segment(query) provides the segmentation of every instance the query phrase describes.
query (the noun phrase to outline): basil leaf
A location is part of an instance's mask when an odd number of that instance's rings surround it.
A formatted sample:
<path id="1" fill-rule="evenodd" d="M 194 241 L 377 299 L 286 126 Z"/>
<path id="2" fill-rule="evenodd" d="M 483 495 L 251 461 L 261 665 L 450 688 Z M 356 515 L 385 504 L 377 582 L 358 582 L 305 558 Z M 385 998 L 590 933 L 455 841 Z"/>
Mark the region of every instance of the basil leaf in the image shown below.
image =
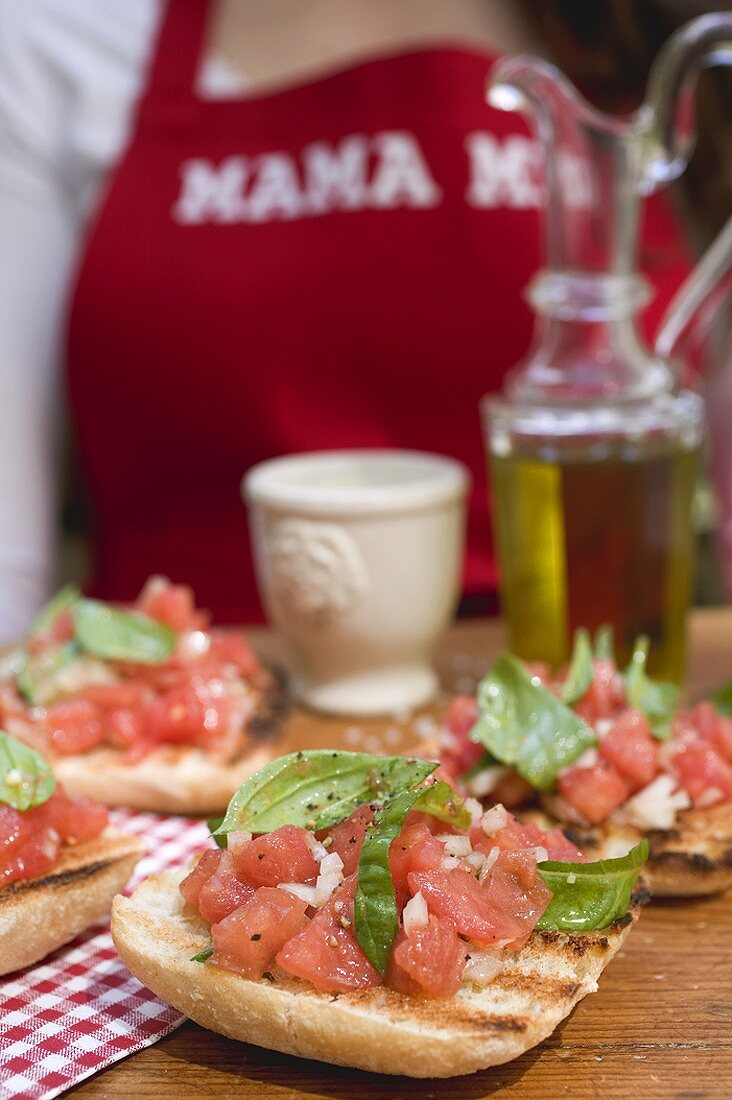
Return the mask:
<path id="1" fill-rule="evenodd" d="M 41 633 L 53 624 L 58 615 L 63 611 L 71 608 L 81 597 L 81 592 L 75 584 L 67 584 L 56 593 L 43 607 L 31 623 L 29 630 L 29 635 L 35 635 Z"/>
<path id="2" fill-rule="evenodd" d="M 227 835 L 223 834 L 217 835 L 217 831 L 223 822 L 224 818 L 220 817 L 207 820 L 207 825 L 214 841 L 219 848 L 227 848 Z"/>
<path id="3" fill-rule="evenodd" d="M 169 657 L 176 645 L 176 635 L 171 629 L 144 614 L 113 607 L 96 600 L 85 599 L 77 602 L 72 609 L 75 634 L 79 644 L 84 650 L 104 659 L 149 664 L 161 663 Z"/>
<path id="4" fill-rule="evenodd" d="M 58 646 L 52 646 L 33 654 L 26 654 L 17 675 L 17 688 L 24 700 L 31 706 L 42 706 L 49 702 L 56 692 L 55 678 L 58 673 L 78 657 L 79 651 L 78 645 L 73 640 Z"/>
<path id="5" fill-rule="evenodd" d="M 615 657 L 614 648 L 614 630 L 611 624 L 605 623 L 598 628 L 595 635 L 594 644 L 594 657 L 599 660 L 614 661 Z"/>
<path id="6" fill-rule="evenodd" d="M 668 740 L 671 734 L 671 722 L 678 705 L 680 692 L 678 686 L 672 683 L 652 680 L 648 677 L 646 670 L 649 642 L 648 636 L 641 636 L 636 640 L 631 661 L 625 674 L 626 693 L 629 705 L 642 711 L 647 717 L 654 737 L 659 740 Z"/>
<path id="7" fill-rule="evenodd" d="M 19 811 L 26 811 L 42 804 L 49 800 L 56 788 L 56 780 L 50 765 L 39 753 L 0 729 L 0 803 L 4 803 Z"/>
<path id="8" fill-rule="evenodd" d="M 627 912 L 634 886 L 649 852 L 648 841 L 644 839 L 624 857 L 588 863 L 546 861 L 538 864 L 538 872 L 553 895 L 551 900 L 536 928 L 578 933 L 605 928 Z"/>
<path id="9" fill-rule="evenodd" d="M 732 681 L 719 690 L 710 700 L 720 714 L 727 717 L 732 717 Z"/>
<path id="10" fill-rule="evenodd" d="M 561 698 L 564 703 L 571 705 L 580 700 L 591 686 L 593 678 L 593 652 L 588 631 L 580 627 L 575 633 L 573 651 L 567 678 L 562 687 Z"/>
<path id="11" fill-rule="evenodd" d="M 372 801 L 383 802 L 398 792 L 420 783 L 439 766 L 436 762 L 398 756 L 390 757 L 326 750 L 313 750 L 284 756 L 270 762 L 242 784 L 231 800 L 222 824 L 215 831 L 215 836 L 241 829 L 261 834 L 291 823 L 314 831 L 330 827 L 345 819 L 362 803 Z"/>
<path id="12" fill-rule="evenodd" d="M 207 961 L 214 953 L 214 947 L 212 945 L 207 947 L 197 954 L 192 957 L 189 961 L 203 963 Z"/>
<path id="13" fill-rule="evenodd" d="M 597 735 L 575 713 L 543 686 L 533 683 L 529 672 L 517 658 L 505 653 L 495 663 L 491 671 L 478 686 L 478 701 L 482 712 L 471 733 L 472 740 L 479 742 L 501 763 L 512 765 L 526 781 L 539 790 L 548 790 L 553 785 L 560 770 L 572 763 L 588 748 L 597 744 Z"/>
<path id="14" fill-rule="evenodd" d="M 386 972 L 393 942 L 398 930 L 399 919 L 389 861 L 389 852 L 391 844 L 401 831 L 407 814 L 413 809 L 419 809 L 463 829 L 470 823 L 470 814 L 452 789 L 445 782 L 438 782 L 429 787 L 403 791 L 395 796 L 376 812 L 372 823 L 367 830 L 360 854 L 354 912 L 356 937 L 365 954 L 383 976 Z"/>

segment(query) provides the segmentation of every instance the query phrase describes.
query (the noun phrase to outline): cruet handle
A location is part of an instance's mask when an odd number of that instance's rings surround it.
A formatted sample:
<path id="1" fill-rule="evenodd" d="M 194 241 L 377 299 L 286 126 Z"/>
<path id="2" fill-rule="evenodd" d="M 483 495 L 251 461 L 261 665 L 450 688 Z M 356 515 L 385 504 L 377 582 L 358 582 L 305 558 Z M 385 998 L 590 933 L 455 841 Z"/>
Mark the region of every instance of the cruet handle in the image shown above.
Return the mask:
<path id="1" fill-rule="evenodd" d="M 646 100 L 638 113 L 644 147 L 641 184 L 642 191 L 649 194 L 659 186 L 680 176 L 686 167 L 694 148 L 693 99 L 697 78 L 704 69 L 719 65 L 732 65 L 732 12 L 718 12 L 701 16 L 685 25 L 664 44 L 650 71 Z M 668 306 L 660 322 L 655 341 L 655 351 L 664 358 L 671 358 L 689 327 L 708 329 L 732 271 L 732 215 Z"/>

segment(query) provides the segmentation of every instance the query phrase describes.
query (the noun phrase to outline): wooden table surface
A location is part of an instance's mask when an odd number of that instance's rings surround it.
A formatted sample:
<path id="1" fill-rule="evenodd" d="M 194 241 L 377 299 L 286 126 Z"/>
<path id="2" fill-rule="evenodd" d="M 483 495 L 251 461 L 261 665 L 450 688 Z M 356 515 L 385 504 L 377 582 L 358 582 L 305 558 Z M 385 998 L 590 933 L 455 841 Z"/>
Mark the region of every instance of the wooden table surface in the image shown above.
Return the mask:
<path id="1" fill-rule="evenodd" d="M 624 948 L 601 979 L 600 992 L 584 1000 L 550 1039 L 515 1062 L 465 1078 L 425 1082 L 377 1076 L 297 1059 L 233 1042 L 188 1022 L 164 1040 L 122 1062 L 72 1091 L 83 1100 L 126 1098 L 178 1100 L 206 1095 L 216 1100 L 232 1097 L 261 1098 L 397 1098 L 475 1100 L 497 1094 L 534 1100 L 605 1097 L 691 1100 L 732 1096 L 732 891 L 728 897 L 686 902 L 661 901 L 647 907 Z M 295 712 L 288 724 L 284 748 L 344 744 L 359 751 L 380 748 L 393 753 L 429 734 L 435 712 L 396 721 L 343 722 Z M 732 609 L 697 612 L 692 618 L 689 693 L 694 698 L 732 678 Z M 498 623 L 468 623 L 452 629 L 440 648 L 437 660 L 446 689 L 466 689 L 501 648 L 502 634 Z M 276 654 L 276 646 L 266 632 L 252 631 L 259 649 Z"/>

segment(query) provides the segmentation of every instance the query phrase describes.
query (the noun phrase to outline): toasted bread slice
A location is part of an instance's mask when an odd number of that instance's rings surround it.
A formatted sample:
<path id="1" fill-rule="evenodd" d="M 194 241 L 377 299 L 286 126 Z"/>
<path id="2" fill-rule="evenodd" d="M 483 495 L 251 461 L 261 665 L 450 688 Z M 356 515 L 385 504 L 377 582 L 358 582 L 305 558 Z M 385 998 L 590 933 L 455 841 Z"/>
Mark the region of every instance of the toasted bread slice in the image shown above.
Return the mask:
<path id="1" fill-rule="evenodd" d="M 147 850 L 138 838 L 108 828 L 98 838 L 62 847 L 58 862 L 51 872 L 41 878 L 15 882 L 0 889 L 0 976 L 35 963 L 102 918 L 109 911 L 112 899 L 126 884 L 136 863 Z"/>
<path id="2" fill-rule="evenodd" d="M 653 895 L 666 897 L 701 896 L 722 892 L 732 886 L 732 801 L 709 809 L 693 809 L 680 812 L 673 830 L 646 832 L 609 822 L 595 828 L 564 827 L 565 834 L 591 858 L 599 859 L 624 854 L 644 836 L 649 840 L 650 855 L 642 873 Z"/>
<path id="3" fill-rule="evenodd" d="M 70 796 L 89 796 L 109 806 L 124 807 L 145 811 L 196 816 L 211 816 L 224 813 L 231 798 L 242 782 L 269 761 L 274 755 L 273 749 L 266 745 L 260 745 L 230 763 L 225 763 L 201 749 L 182 746 L 166 746 L 152 751 L 140 761 L 133 764 L 125 764 L 119 751 L 104 747 L 81 755 L 55 758 L 53 767 L 57 777 Z"/>
<path id="4" fill-rule="evenodd" d="M 547 1037 L 585 995 L 596 990 L 598 976 L 623 943 L 638 909 L 603 932 L 580 936 L 551 932 L 535 932 L 526 947 L 509 957 L 501 974 L 483 991 L 466 983 L 455 997 L 447 999 L 403 995 L 381 988 L 336 995 L 319 993 L 295 979 L 247 980 L 222 968 L 189 961 L 210 942 L 210 928 L 184 904 L 177 887 L 186 870 L 159 874 L 141 884 L 131 898 L 116 897 L 112 912 L 112 935 L 118 950 L 132 973 L 155 993 L 201 1025 L 228 1037 L 294 1055 L 381 1073 L 421 1077 L 447 1077 L 466 1074 L 513 1059 Z"/>
<path id="5" fill-rule="evenodd" d="M 113 807 L 126 807 L 143 811 L 199 816 L 212 816 L 224 813 L 233 795 L 243 782 L 276 755 L 276 748 L 271 742 L 286 714 L 289 705 L 283 673 L 276 669 L 269 669 L 263 681 L 258 705 L 248 724 L 251 741 L 247 750 L 232 761 L 225 761 L 199 748 L 180 745 L 160 746 L 134 764 L 124 763 L 122 751 L 104 746 L 83 754 L 54 758 L 53 764 L 56 775 L 71 797 L 86 796 Z"/>

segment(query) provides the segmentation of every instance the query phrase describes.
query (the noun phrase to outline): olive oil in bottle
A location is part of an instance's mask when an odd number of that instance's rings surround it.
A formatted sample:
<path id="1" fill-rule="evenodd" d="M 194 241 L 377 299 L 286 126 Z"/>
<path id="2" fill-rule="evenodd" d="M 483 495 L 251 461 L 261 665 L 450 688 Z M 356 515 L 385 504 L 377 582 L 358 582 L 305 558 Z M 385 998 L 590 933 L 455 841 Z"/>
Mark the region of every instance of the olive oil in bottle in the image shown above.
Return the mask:
<path id="1" fill-rule="evenodd" d="M 511 650 L 527 660 L 542 659 L 557 665 L 567 661 L 575 628 L 584 626 L 594 630 L 605 622 L 613 625 L 619 661 L 628 662 L 636 636 L 646 634 L 651 638 L 650 662 L 654 675 L 678 681 L 684 672 L 684 621 L 692 584 L 694 544 L 690 515 L 697 470 L 698 449 L 680 447 L 678 440 L 638 449 L 622 439 L 602 447 L 602 456 L 592 456 L 592 445 L 555 457 L 546 441 L 533 450 L 526 439 L 510 453 L 490 455 L 494 523 L 500 561 L 502 606 L 508 622 Z"/>

